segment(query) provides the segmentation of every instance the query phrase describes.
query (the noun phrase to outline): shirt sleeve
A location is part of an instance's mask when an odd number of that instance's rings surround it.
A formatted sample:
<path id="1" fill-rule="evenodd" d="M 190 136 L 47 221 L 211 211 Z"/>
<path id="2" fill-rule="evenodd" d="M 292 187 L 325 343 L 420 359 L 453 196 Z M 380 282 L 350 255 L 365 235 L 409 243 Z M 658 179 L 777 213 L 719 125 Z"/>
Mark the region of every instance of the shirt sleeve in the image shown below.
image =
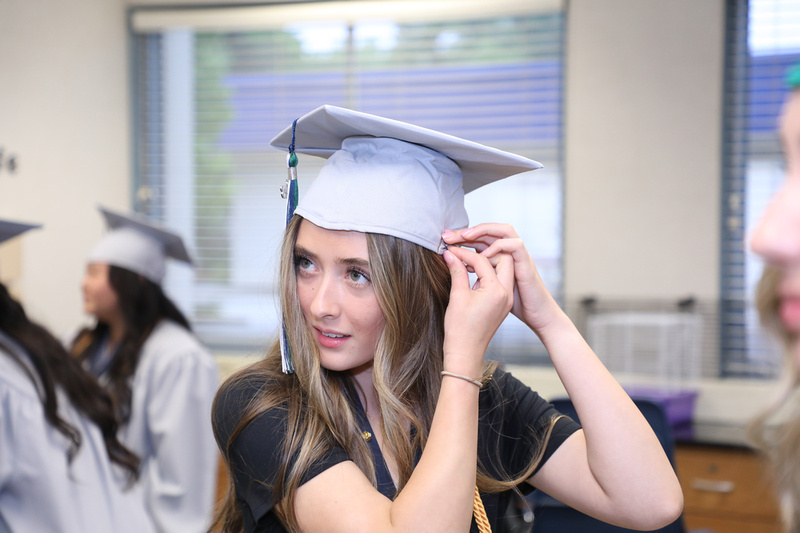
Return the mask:
<path id="1" fill-rule="evenodd" d="M 210 354 L 187 347 L 184 352 L 157 362 L 147 378 L 150 382 L 146 389 L 146 404 L 148 432 L 153 453 L 147 465 L 144 490 L 148 511 L 160 532 L 205 532 L 210 523 L 216 491 L 219 455 L 213 436 L 210 417 L 211 406 L 218 387 L 218 376 L 216 366 Z"/>
<path id="2" fill-rule="evenodd" d="M 499 369 L 481 394 L 480 401 L 479 439 L 478 452 L 480 461 L 489 472 L 501 480 L 519 476 L 528 466 L 538 452 L 543 449 L 543 454 L 534 473 L 540 468 L 567 438 L 581 427 L 569 417 L 563 417 L 552 423 L 560 414 L 551 404 L 510 374 Z M 548 438 L 547 431 L 552 425 L 552 430 Z"/>
<path id="3" fill-rule="evenodd" d="M 217 399 L 214 414 L 216 437 L 221 450 L 227 455 L 236 493 L 236 497 L 241 511 L 246 531 L 263 530 L 265 524 L 277 523 L 277 518 L 271 512 L 277 502 L 272 491 L 278 471 L 285 462 L 289 469 L 294 458 L 283 458 L 283 443 L 287 429 L 287 406 L 277 406 L 260 414 L 244 427 L 228 448 L 228 440 L 248 407 L 261 390 L 263 385 L 259 378 L 249 377 L 232 383 L 222 389 Z M 349 460 L 345 451 L 340 447 L 335 446 L 330 449 L 302 475 L 301 484 L 338 463 Z"/>

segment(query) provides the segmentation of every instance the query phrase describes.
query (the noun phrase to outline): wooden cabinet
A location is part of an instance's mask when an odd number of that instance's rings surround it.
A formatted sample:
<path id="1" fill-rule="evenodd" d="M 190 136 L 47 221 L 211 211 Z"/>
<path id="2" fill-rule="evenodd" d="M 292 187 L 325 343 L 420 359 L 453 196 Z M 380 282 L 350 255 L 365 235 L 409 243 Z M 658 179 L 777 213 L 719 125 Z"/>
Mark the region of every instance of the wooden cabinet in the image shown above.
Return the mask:
<path id="1" fill-rule="evenodd" d="M 712 445 L 679 443 L 676 448 L 676 463 L 685 501 L 685 519 L 687 530 L 705 530 L 716 533 L 782 533 L 778 504 L 770 483 L 766 476 L 766 469 L 762 459 L 752 451 L 745 448 Z"/>

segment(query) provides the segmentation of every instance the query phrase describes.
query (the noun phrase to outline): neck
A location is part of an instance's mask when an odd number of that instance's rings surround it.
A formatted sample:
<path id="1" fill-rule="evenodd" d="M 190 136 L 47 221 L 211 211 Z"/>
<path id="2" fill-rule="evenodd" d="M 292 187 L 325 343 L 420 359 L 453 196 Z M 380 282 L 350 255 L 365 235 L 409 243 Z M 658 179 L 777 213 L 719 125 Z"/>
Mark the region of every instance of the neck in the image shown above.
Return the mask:
<path id="1" fill-rule="evenodd" d="M 372 377 L 373 367 L 372 360 L 368 364 L 350 371 L 351 375 L 358 385 L 358 392 L 367 417 L 378 419 L 380 418 L 378 409 L 377 394 L 375 390 Z"/>
<path id="2" fill-rule="evenodd" d="M 125 336 L 126 329 L 124 320 L 120 317 L 116 317 L 112 320 L 105 321 L 108 327 L 109 335 L 109 342 L 114 345 L 119 344 Z"/>

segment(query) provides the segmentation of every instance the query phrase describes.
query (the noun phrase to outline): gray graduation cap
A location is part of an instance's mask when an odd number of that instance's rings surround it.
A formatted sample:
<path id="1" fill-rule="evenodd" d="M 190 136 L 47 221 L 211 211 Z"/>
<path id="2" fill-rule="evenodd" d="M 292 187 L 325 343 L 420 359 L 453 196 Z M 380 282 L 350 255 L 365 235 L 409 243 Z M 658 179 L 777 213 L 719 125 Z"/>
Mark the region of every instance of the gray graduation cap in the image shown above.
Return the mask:
<path id="1" fill-rule="evenodd" d="M 5 219 L 0 219 L 0 244 L 23 233 L 31 229 L 40 228 L 41 224 L 31 224 L 12 221 Z"/>
<path id="2" fill-rule="evenodd" d="M 445 229 L 461 229 L 469 224 L 464 202 L 464 195 L 482 186 L 516 174 L 541 168 L 541 164 L 530 159 L 449 135 L 406 123 L 334 106 L 324 105 L 298 119 L 294 128 L 290 126 L 272 139 L 270 145 L 286 150 L 294 143 L 294 152 L 328 158 L 319 175 L 300 201 L 295 213 L 323 228 L 385 234 L 403 238 L 440 254 L 445 248 L 440 236 Z"/>
<path id="3" fill-rule="evenodd" d="M 140 275 L 158 284 L 162 281 L 166 271 L 166 258 L 170 257 L 189 264 L 193 263 L 181 237 L 176 233 L 160 225 L 156 222 L 140 214 L 123 214 L 98 206 L 105 219 L 109 230 L 91 250 L 87 259 L 89 263 L 104 263 L 126 269 Z"/>

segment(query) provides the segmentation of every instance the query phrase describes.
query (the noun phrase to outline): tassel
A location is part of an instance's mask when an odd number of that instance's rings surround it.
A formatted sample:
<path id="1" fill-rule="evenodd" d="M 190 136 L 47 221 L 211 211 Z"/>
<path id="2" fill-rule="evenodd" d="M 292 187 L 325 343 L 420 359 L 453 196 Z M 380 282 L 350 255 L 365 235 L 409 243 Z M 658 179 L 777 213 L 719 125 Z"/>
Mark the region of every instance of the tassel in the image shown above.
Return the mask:
<path id="1" fill-rule="evenodd" d="M 298 203 L 299 192 L 297 178 L 297 168 L 298 160 L 295 150 L 295 133 L 297 120 L 294 120 L 292 128 L 292 140 L 288 150 L 287 159 L 288 174 L 286 182 L 281 188 L 281 197 L 286 200 L 286 226 L 291 221 Z M 282 370 L 284 373 L 289 374 L 294 372 L 285 324 L 284 320 L 285 310 L 282 310 L 281 314 L 280 350 L 281 348 Z"/>
<path id="2" fill-rule="evenodd" d="M 475 489 L 473 507 L 473 514 L 480 533 L 491 533 L 491 526 L 488 519 L 477 485 L 476 485 Z"/>

